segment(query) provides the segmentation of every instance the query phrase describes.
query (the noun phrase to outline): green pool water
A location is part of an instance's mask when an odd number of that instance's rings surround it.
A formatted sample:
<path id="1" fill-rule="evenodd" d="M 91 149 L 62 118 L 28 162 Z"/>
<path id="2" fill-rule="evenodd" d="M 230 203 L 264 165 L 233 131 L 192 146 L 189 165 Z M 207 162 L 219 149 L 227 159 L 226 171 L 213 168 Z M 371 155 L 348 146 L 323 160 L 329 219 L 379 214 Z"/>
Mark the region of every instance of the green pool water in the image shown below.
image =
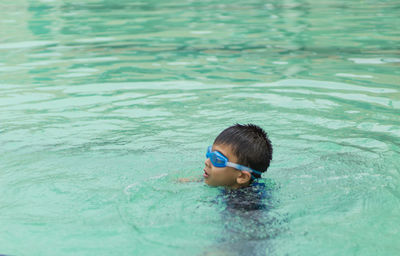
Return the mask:
<path id="1" fill-rule="evenodd" d="M 0 255 L 233 255 L 232 247 L 257 248 L 250 255 L 397 255 L 400 249 L 400 1 L 335 1 L 331 0 L 233 1 L 222 0 L 188 1 L 124 1 L 0 0 Z M 206 148 L 220 131 L 236 122 L 258 124 L 268 132 L 274 147 L 274 158 L 270 168 L 262 177 L 271 197 L 268 210 L 257 225 L 250 219 L 227 216 L 222 205 L 215 202 L 220 192 L 201 183 L 178 183 L 177 178 L 202 176 Z"/>

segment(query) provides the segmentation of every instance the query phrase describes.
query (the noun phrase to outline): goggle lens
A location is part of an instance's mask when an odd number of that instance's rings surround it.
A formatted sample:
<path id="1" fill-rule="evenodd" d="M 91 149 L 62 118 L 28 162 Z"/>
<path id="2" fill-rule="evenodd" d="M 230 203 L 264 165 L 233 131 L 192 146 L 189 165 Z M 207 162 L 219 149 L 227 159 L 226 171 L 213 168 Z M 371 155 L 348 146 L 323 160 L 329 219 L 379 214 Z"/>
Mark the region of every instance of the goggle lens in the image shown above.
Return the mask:
<path id="1" fill-rule="evenodd" d="M 227 160 L 219 156 L 218 156 L 217 152 L 211 152 L 211 147 L 209 147 L 207 151 L 206 156 L 208 158 L 210 158 L 211 163 L 216 167 L 224 167 L 226 166 L 226 162 Z"/>
<path id="2" fill-rule="evenodd" d="M 218 157 L 216 153 L 210 153 L 212 154 L 210 159 L 213 165 L 217 167 L 224 167 L 225 165 L 225 160 Z"/>

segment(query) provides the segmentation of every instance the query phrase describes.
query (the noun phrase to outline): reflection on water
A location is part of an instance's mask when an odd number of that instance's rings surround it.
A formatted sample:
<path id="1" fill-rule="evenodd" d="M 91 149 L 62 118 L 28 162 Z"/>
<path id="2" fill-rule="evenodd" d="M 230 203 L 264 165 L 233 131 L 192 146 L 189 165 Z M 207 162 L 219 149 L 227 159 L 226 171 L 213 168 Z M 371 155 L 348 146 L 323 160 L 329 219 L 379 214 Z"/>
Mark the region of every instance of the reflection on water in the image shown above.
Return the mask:
<path id="1" fill-rule="evenodd" d="M 364 2 L 291 0 L 269 2 L 255 1 L 98 1 L 39 1 L 17 0 L 12 2 L 0 2 L 0 198 L 2 236 L 0 240 L 1 253 L 15 255 L 33 254 L 46 255 L 80 254 L 196 255 L 213 251 L 226 223 L 220 207 L 212 203 L 218 192 L 199 183 L 181 184 L 174 182 L 175 178 L 198 175 L 202 167 L 205 148 L 222 129 L 236 122 L 254 122 L 267 130 L 276 150 L 271 168 L 265 176 L 280 185 L 273 195 L 277 200 L 268 213 L 276 219 L 279 235 L 265 239 L 271 254 L 320 255 L 392 255 L 400 249 L 397 245 L 399 238 L 400 130 L 399 126 L 400 92 L 399 4 L 395 1 L 368 1 Z M 232 228 L 241 223 L 232 220 Z"/>

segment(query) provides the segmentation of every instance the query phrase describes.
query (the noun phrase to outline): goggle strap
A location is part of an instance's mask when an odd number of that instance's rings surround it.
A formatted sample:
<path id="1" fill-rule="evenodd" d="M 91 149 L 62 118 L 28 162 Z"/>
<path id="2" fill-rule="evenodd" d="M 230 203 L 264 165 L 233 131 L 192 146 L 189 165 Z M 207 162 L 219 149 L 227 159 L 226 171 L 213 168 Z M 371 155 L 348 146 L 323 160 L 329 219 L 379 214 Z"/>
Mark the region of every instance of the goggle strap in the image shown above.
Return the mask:
<path id="1" fill-rule="evenodd" d="M 245 166 L 244 166 L 230 162 L 228 162 L 227 161 L 226 166 L 232 167 L 239 170 L 244 171 L 248 171 L 248 172 L 257 174 L 261 176 L 262 173 L 260 172 Z"/>

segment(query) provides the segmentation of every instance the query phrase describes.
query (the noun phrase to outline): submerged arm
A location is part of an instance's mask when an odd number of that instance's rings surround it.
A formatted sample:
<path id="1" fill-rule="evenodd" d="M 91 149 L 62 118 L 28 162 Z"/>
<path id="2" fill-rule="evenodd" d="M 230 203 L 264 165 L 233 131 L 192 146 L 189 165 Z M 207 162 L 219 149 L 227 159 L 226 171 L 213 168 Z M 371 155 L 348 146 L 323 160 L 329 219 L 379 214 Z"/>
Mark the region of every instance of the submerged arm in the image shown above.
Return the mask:
<path id="1" fill-rule="evenodd" d="M 177 182 L 181 183 L 196 182 L 202 182 L 203 180 L 203 178 L 201 177 L 192 177 L 188 178 L 180 178 L 176 180 Z"/>

